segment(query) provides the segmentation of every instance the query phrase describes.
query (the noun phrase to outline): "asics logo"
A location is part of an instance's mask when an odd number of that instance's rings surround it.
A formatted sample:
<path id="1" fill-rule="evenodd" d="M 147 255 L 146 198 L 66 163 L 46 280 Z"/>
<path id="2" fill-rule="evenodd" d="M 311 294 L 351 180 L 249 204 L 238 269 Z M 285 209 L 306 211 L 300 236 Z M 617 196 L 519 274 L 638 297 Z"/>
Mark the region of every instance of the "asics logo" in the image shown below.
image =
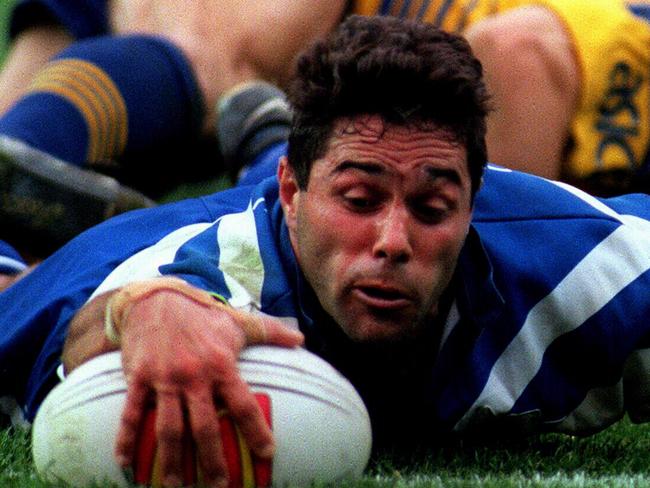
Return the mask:
<path id="1" fill-rule="evenodd" d="M 627 167 L 634 168 L 638 166 L 631 144 L 631 139 L 639 135 L 640 123 L 640 115 L 635 99 L 644 78 L 638 72 L 634 72 L 627 63 L 619 62 L 614 66 L 609 79 L 609 86 L 604 99 L 599 108 L 599 114 L 596 126 L 597 131 L 601 134 L 596 156 L 596 163 L 599 168 L 605 167 L 607 161 L 623 161 Z"/>

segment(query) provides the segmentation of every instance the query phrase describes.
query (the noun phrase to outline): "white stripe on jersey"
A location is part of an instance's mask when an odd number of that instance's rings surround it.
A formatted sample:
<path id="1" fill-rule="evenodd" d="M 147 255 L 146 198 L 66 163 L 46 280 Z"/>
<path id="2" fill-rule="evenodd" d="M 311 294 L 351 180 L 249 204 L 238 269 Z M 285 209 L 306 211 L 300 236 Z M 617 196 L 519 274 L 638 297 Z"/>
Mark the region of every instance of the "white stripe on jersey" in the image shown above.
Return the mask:
<path id="1" fill-rule="evenodd" d="M 554 290 L 531 309 L 521 329 L 499 358 L 492 369 L 485 387 L 470 409 L 457 424 L 455 429 L 462 429 L 478 406 L 487 406 L 496 413 L 508 412 L 538 371 L 547 347 L 558 337 L 577 328 L 615 297 L 619 292 L 650 268 L 650 224 L 642 219 L 621 215 L 622 220 L 637 224 L 642 222 L 644 226 L 621 225 L 587 254 L 578 264 L 558 285 Z M 548 327 L 549 317 L 565 318 L 563 322 Z"/>
<path id="2" fill-rule="evenodd" d="M 641 349 L 632 353 L 626 361 L 622 379 L 615 385 L 608 387 L 591 390 L 580 405 L 564 419 L 555 426 L 554 431 L 570 433 L 589 434 L 602 429 L 621 418 L 626 410 L 634 423 L 646 422 L 650 421 L 650 391 L 648 371 L 650 371 L 650 349 Z"/>
<path id="3" fill-rule="evenodd" d="M 198 223 L 179 228 L 164 237 L 154 245 L 144 249 L 130 257 L 119 265 L 110 273 L 93 293 L 88 301 L 98 295 L 123 286 L 128 283 L 162 276 L 158 269 L 161 265 L 173 262 L 178 249 L 191 239 L 213 225 L 215 223 Z"/>
<path id="4" fill-rule="evenodd" d="M 621 216 L 615 211 L 593 196 L 588 194 L 581 190 L 563 182 L 555 181 L 551 181 L 551 182 L 567 191 L 599 211 L 609 216 L 618 220 L 621 220 Z"/>
<path id="5" fill-rule="evenodd" d="M 588 392 L 584 399 L 578 407 L 554 426 L 553 432 L 562 432 L 574 435 L 588 435 L 603 429 L 622 418 L 626 408 L 624 400 L 627 401 L 627 393 L 623 391 L 623 379 L 614 385 L 593 389 Z"/>
<path id="6" fill-rule="evenodd" d="M 443 329 L 441 336 L 438 352 L 441 351 L 447 339 L 451 333 L 453 329 L 457 326 L 460 321 L 460 314 L 457 302 L 454 300 L 447 316 Z"/>
<path id="7" fill-rule="evenodd" d="M 264 280 L 264 268 L 260 252 L 254 213 L 255 207 L 264 200 L 260 199 L 250 206 L 243 212 L 223 216 L 220 220 L 217 235 L 218 247 L 220 251 L 219 260 L 219 268 L 223 271 L 225 283 L 231 294 L 229 301 L 230 305 L 237 308 L 247 308 L 252 306 L 259 310 L 261 306 L 261 297 Z"/>
<path id="8" fill-rule="evenodd" d="M 27 265 L 19 260 L 11 258 L 4 256 L 0 256 L 0 268 L 7 268 L 7 269 L 17 273 L 26 269 Z"/>

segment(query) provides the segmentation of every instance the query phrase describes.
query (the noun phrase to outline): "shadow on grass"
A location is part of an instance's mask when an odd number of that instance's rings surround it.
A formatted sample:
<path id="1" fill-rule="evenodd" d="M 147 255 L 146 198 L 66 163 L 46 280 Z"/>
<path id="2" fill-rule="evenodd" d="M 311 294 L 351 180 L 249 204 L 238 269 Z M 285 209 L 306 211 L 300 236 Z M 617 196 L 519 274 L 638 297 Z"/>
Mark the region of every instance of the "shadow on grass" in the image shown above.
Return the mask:
<path id="1" fill-rule="evenodd" d="M 521 439 L 486 441 L 460 441 L 446 446 L 382 452 L 373 459 L 369 472 L 379 476 L 393 476 L 408 477 L 427 473 L 450 478 L 470 478 L 476 476 L 515 476 L 532 477 L 539 475 L 551 475 L 560 472 L 570 476 L 574 474 L 588 475 L 595 478 L 622 475 L 648 474 L 649 470 L 648 454 L 650 450 L 650 424 L 636 425 L 625 419 L 610 428 L 592 436 L 580 438 L 559 434 L 547 434 Z"/>

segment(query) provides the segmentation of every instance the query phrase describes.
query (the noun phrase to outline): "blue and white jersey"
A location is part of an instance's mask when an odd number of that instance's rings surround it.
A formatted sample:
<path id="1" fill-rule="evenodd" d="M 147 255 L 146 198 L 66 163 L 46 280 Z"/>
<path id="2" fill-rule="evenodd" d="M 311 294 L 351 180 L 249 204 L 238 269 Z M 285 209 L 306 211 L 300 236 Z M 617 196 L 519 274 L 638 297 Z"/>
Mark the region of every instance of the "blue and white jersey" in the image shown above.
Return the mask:
<path id="1" fill-rule="evenodd" d="M 440 321 L 440 330 L 421 345 L 426 359 L 409 381 L 397 386 L 381 375 L 382 366 L 364 364 L 364 357 L 339 353 L 320 341 L 324 334 L 317 303 L 303 280 L 291 248 L 278 200 L 276 180 L 268 179 L 254 187 L 242 187 L 206 197 L 122 215 L 88 231 L 64 247 L 24 279 L 0 295 L 0 395 L 15 395 L 30 420 L 55 379 L 67 324 L 79 308 L 92 296 L 134 280 L 174 274 L 200 287 L 223 296 L 235 307 L 280 317 L 306 333 L 307 346 L 349 375 L 368 403 L 375 432 L 401 430 L 411 423 L 415 434 L 467 432 L 506 426 L 517 432 L 548 430 L 582 434 L 605 428 L 628 411 L 635 420 L 648 420 L 650 314 L 650 195 L 632 195 L 599 201 L 567 185 L 491 166 L 476 200 L 472 230 L 460 257 L 447 316 Z"/>
<path id="2" fill-rule="evenodd" d="M 14 248 L 4 241 L 0 240 L 0 274 L 5 274 L 10 275 L 17 274 L 26 269 L 27 267 L 26 263 Z"/>
<path id="3" fill-rule="evenodd" d="M 650 325 L 647 320 L 650 302 L 644 298 L 650 288 L 650 196 L 632 195 L 601 201 L 566 185 L 490 166 L 486 174 L 485 184 L 478 197 L 473 223 L 485 253 L 488 273 L 483 284 L 474 280 L 476 262 L 463 255 L 459 270 L 462 283 L 475 283 L 458 297 L 446 324 L 446 340 L 440 351 L 439 396 L 435 400 L 441 419 L 459 430 L 482 427 L 489 417 L 508 415 L 515 429 L 537 428 L 581 434 L 596 431 L 621 418 L 626 407 L 634 420 L 646 420 L 650 403 L 647 365 Z M 475 337 L 469 349 L 466 342 L 469 335 Z M 494 425 L 507 426 L 500 418 Z"/>

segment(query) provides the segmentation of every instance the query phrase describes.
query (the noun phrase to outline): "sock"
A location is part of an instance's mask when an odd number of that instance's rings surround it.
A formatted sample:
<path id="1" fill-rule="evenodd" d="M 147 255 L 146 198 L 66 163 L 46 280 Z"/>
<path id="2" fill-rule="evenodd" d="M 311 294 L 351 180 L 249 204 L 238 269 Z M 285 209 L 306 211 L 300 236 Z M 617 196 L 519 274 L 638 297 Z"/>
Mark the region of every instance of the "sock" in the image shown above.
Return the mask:
<path id="1" fill-rule="evenodd" d="M 191 68 L 179 49 L 165 40 L 153 36 L 132 35 L 128 36 L 105 36 L 77 42 L 55 57 L 35 78 L 28 91 L 0 120 L 0 133 L 19 139 L 34 147 L 73 164 L 80 166 L 115 159 L 129 152 L 139 153 L 161 144 L 171 145 L 196 136 L 201 128 L 203 113 L 202 99 Z"/>

